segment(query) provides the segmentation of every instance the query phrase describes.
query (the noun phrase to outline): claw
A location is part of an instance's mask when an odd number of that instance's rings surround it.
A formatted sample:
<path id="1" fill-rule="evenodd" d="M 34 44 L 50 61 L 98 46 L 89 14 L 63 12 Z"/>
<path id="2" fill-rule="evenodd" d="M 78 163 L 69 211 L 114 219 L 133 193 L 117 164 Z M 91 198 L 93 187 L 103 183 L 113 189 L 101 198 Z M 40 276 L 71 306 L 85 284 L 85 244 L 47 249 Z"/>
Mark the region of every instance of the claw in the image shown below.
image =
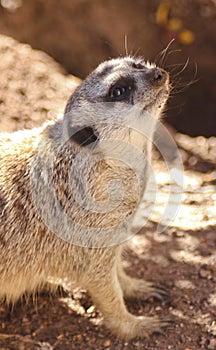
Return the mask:
<path id="1" fill-rule="evenodd" d="M 174 324 L 175 323 L 174 319 L 164 317 L 160 317 L 160 319 L 159 317 L 160 323 L 162 327 L 166 327 Z"/>
<path id="2" fill-rule="evenodd" d="M 151 288 L 153 289 L 146 294 L 146 298 L 153 297 L 159 300 L 159 301 L 163 301 L 163 300 L 168 298 L 169 294 L 167 290 L 163 287 L 159 285 L 151 284 L 150 287 Z"/>
<path id="3" fill-rule="evenodd" d="M 139 298 L 143 300 L 146 300 L 152 297 L 159 300 L 160 301 L 167 300 L 168 298 L 168 290 L 164 287 L 158 284 L 153 284 L 144 280 L 138 279 L 130 279 L 130 283 L 125 285 L 124 283 L 123 288 L 124 297 L 127 298 Z"/>
<path id="4" fill-rule="evenodd" d="M 168 327 L 174 323 L 174 320 L 173 320 L 169 318 L 168 318 L 163 317 L 159 318 L 159 325 L 160 326 L 156 327 L 155 326 L 154 333 L 156 333 L 164 335 L 164 331 L 163 328 Z"/>
<path id="5" fill-rule="evenodd" d="M 160 291 L 161 294 L 168 295 L 168 291 L 167 288 L 159 284 L 151 284 L 151 287 L 159 291 Z"/>
<path id="6" fill-rule="evenodd" d="M 152 292 L 154 291 L 147 293 L 145 297 L 145 299 L 148 299 L 152 297 L 160 301 L 163 301 L 165 296 L 160 294 L 161 293 L 156 292 Z"/>

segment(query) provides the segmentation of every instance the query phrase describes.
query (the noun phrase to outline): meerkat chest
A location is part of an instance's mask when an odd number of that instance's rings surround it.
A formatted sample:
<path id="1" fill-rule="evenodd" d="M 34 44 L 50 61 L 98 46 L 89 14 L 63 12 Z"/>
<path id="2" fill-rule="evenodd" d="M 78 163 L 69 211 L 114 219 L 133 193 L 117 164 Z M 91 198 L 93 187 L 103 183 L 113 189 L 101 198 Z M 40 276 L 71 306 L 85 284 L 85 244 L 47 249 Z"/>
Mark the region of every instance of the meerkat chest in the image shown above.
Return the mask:
<path id="1" fill-rule="evenodd" d="M 143 190 L 143 182 L 139 173 L 122 161 L 113 159 L 99 160 L 91 163 L 89 159 L 82 162 L 87 166 L 83 166 L 74 165 L 66 170 L 67 164 L 61 164 L 61 171 L 56 171 L 53 184 L 56 197 L 68 215 L 77 221 L 78 219 L 87 220 L 90 226 L 99 227 L 101 226 L 106 227 L 110 225 L 110 222 L 117 223 L 124 219 L 124 221 L 128 218 L 132 216 L 135 212 L 140 202 Z M 61 188 L 59 185 L 61 182 Z"/>
<path id="2" fill-rule="evenodd" d="M 95 168 L 90 171 L 88 180 L 88 184 L 89 192 L 96 202 L 97 201 L 106 203 L 110 205 L 112 204 L 116 206 L 118 203 L 118 208 L 123 207 L 129 206 L 133 207 L 139 202 L 140 196 L 142 189 L 142 184 L 140 181 L 140 177 L 136 169 L 131 168 L 130 164 L 128 164 L 120 160 L 107 160 L 105 161 L 101 161 Z"/>

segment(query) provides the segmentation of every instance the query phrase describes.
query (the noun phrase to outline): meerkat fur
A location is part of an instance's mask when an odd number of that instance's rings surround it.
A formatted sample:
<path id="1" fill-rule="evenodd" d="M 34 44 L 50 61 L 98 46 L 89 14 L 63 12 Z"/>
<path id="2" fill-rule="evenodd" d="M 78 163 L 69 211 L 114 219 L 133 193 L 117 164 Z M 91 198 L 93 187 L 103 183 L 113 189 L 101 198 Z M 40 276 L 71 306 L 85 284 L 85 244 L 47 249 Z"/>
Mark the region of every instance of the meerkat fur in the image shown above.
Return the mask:
<path id="1" fill-rule="evenodd" d="M 30 294 L 42 289 L 50 276 L 65 278 L 87 289 L 96 305 L 103 314 L 104 322 L 113 333 L 124 339 L 149 336 L 169 323 L 166 319 L 131 315 L 125 305 L 124 298 L 146 298 L 152 295 L 162 299 L 165 290 L 156 287 L 150 283 L 128 276 L 121 265 L 121 256 L 124 243 L 131 235 L 132 220 L 144 193 L 149 174 L 153 133 L 169 94 L 169 76 L 165 71 L 140 59 L 124 57 L 104 62 L 83 81 L 69 99 L 63 117 L 44 124 L 41 128 L 20 131 L 11 134 L 1 133 L 0 141 L 0 300 L 14 303 L 25 294 Z"/>

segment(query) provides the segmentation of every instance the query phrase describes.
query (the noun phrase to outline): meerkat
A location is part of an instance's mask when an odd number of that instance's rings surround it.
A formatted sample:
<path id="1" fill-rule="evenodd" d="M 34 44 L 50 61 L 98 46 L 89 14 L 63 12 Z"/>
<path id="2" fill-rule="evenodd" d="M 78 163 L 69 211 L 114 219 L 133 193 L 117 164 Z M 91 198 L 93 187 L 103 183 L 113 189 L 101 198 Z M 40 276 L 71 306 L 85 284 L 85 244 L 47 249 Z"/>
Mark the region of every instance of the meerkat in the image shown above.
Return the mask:
<path id="1" fill-rule="evenodd" d="M 115 334 L 122 339 L 131 339 L 135 337 L 144 337 L 160 330 L 170 322 L 164 318 L 131 315 L 125 306 L 124 298 L 147 298 L 151 296 L 162 298 L 165 293 L 164 289 L 145 281 L 128 276 L 121 265 L 121 256 L 124 243 L 130 236 L 132 221 L 144 193 L 149 174 L 153 133 L 169 94 L 169 74 L 164 70 L 139 58 L 124 57 L 106 61 L 98 66 L 78 87 L 68 100 L 63 117 L 47 123 L 40 128 L 1 135 L 0 146 L 0 300 L 13 303 L 23 295 L 42 289 L 50 276 L 65 278 L 87 289 L 96 305 L 102 313 L 105 325 Z"/>

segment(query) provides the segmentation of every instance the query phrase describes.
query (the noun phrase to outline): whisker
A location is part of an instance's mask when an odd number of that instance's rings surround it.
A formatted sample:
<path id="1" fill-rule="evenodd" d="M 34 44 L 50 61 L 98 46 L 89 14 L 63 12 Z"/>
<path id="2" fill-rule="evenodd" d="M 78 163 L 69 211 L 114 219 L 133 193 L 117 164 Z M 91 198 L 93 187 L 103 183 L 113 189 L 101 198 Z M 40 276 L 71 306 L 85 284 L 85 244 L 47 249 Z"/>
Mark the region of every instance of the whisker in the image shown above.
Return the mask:
<path id="1" fill-rule="evenodd" d="M 173 96 L 177 94 L 181 93 L 187 90 L 191 85 L 195 84 L 198 80 L 194 81 L 193 81 L 186 83 L 186 86 L 185 83 L 179 84 L 179 86 L 174 88 L 173 92 L 172 90 L 171 96 Z"/>
<path id="2" fill-rule="evenodd" d="M 171 51 L 167 52 L 166 57 L 165 57 L 163 62 L 163 66 L 166 67 L 165 64 L 169 56 L 174 53 L 178 53 L 182 51 L 181 49 L 176 49 L 174 50 L 169 50 Z"/>
<path id="3" fill-rule="evenodd" d="M 173 117 L 174 118 L 176 118 L 176 116 L 180 115 L 184 106 L 185 106 L 185 103 L 181 102 L 183 103 L 176 104 L 178 105 L 171 106 L 167 106 L 163 111 L 164 114 L 168 112 L 169 111 L 176 111 L 176 110 L 178 111 L 174 114 L 170 114 L 169 116 L 169 119 Z M 166 120 L 166 115 L 165 118 Z"/>
<path id="4" fill-rule="evenodd" d="M 158 62 L 158 65 L 161 66 L 163 66 L 164 59 L 170 47 L 173 43 L 175 41 L 174 37 L 167 45 L 156 57 L 155 62 L 159 61 Z"/>
<path id="5" fill-rule="evenodd" d="M 125 35 L 124 41 L 125 49 L 125 53 L 127 57 L 128 55 L 128 38 L 126 34 Z"/>
<path id="6" fill-rule="evenodd" d="M 141 49 L 142 48 L 138 48 L 135 52 L 133 56 L 136 58 L 137 55 Z"/>
<path id="7" fill-rule="evenodd" d="M 174 63 L 176 64 L 171 64 L 166 66 L 166 69 L 174 67 L 174 68 L 177 67 L 181 66 L 184 64 L 182 63 Z"/>
<path id="8" fill-rule="evenodd" d="M 174 77 L 176 77 L 180 75 L 182 72 L 183 74 L 183 72 L 187 67 L 189 64 L 189 57 L 188 57 L 182 69 L 177 73 L 176 73 Z"/>
<path id="9" fill-rule="evenodd" d="M 189 58 L 188 58 L 185 63 L 181 70 L 173 75 L 171 73 L 171 78 L 172 88 L 171 95 L 173 96 L 180 93 L 184 92 L 187 88 L 196 83 L 200 79 L 197 79 L 196 80 L 198 68 L 197 70 L 197 65 L 194 61 L 195 70 L 192 79 L 189 81 L 184 81 L 182 80 L 182 76 L 180 76 L 185 70 L 189 65 Z M 175 71 L 175 70 L 176 69 L 172 70 Z"/>

